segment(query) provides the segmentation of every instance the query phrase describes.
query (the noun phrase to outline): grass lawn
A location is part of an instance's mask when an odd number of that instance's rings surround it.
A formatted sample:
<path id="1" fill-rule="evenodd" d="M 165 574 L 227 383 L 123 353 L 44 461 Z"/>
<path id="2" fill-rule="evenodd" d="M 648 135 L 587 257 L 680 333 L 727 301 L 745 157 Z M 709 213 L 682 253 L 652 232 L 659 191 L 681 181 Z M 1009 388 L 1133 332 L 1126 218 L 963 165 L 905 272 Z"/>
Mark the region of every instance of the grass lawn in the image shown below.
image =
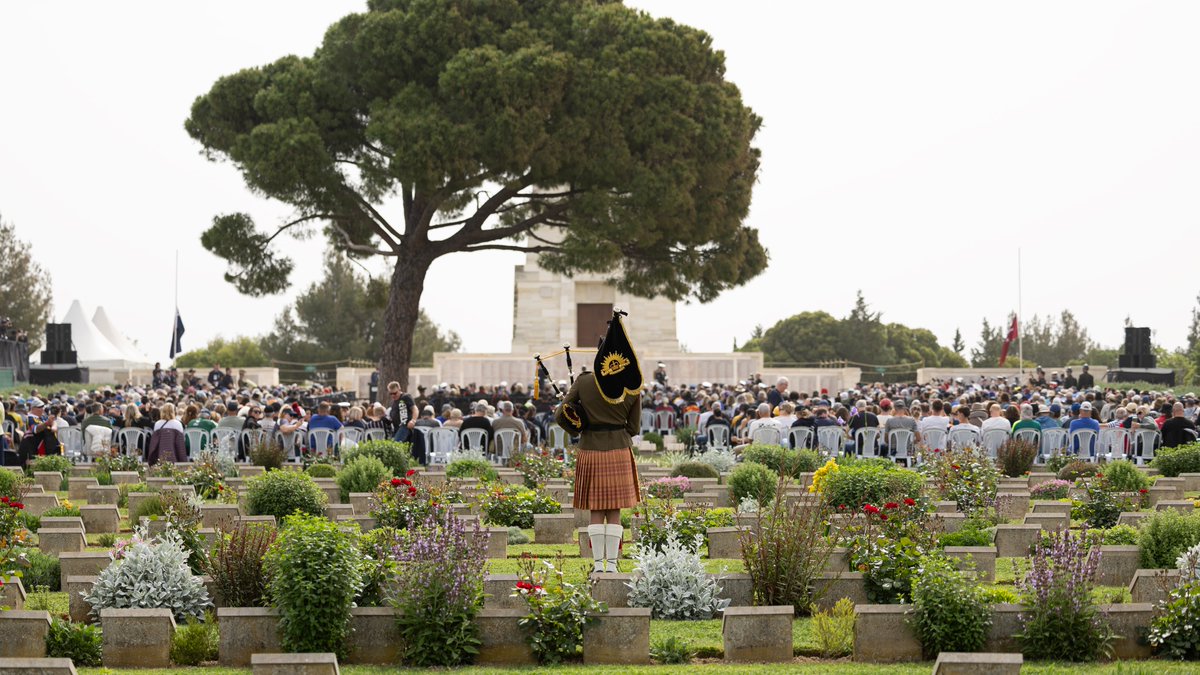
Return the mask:
<path id="1" fill-rule="evenodd" d="M 799 658 L 789 663 L 768 665 L 762 664 L 728 665 L 717 663 L 692 664 L 691 668 L 699 667 L 706 673 L 729 675 L 741 675 L 763 673 L 803 673 L 807 675 L 926 675 L 932 671 L 932 663 L 880 665 L 855 663 L 847 660 L 829 661 Z M 1100 675 L 1180 675 L 1197 672 L 1196 664 L 1159 661 L 1138 661 L 1120 663 L 1090 664 L 1027 663 L 1021 673 L 1029 675 L 1064 675 L 1071 674 Z M 466 668 L 450 671 L 457 673 L 487 675 L 536 672 L 541 673 L 593 673 L 630 675 L 659 674 L 681 671 L 681 666 L 573 666 L 527 668 Z M 191 675 L 251 675 L 250 668 L 199 668 L 188 668 L 133 670 L 124 671 L 141 675 L 169 675 L 179 673 Z M 406 669 L 395 667 L 341 666 L 339 670 L 347 675 L 381 675 L 395 673 L 422 673 L 435 671 Z M 98 668 L 78 668 L 80 675 L 104 675 L 120 671 Z"/>

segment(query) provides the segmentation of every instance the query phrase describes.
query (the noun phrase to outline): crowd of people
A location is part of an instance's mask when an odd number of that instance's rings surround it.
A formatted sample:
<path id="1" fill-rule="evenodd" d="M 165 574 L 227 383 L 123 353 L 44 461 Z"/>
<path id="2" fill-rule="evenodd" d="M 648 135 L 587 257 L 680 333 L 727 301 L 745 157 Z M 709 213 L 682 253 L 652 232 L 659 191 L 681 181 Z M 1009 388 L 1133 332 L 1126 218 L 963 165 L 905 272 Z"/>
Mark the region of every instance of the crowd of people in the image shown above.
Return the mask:
<path id="1" fill-rule="evenodd" d="M 156 367 L 152 386 L 128 385 L 12 396 L 0 403 L 6 431 L 0 439 L 6 465 L 28 462 L 39 454 L 61 452 L 58 432 L 65 427 L 79 427 L 90 443 L 111 448 L 121 428 L 145 429 L 148 441 L 137 448 L 148 462 L 187 460 L 194 452 L 185 433 L 190 429 L 261 429 L 283 437 L 296 435 L 288 447 L 303 453 L 312 429 L 381 429 L 385 438 L 412 442 L 414 455 L 424 462 L 428 453 L 420 426 L 482 430 L 490 447 L 497 429 L 516 429 L 523 445 L 539 445 L 548 441 L 555 399 L 554 384 L 565 390 L 567 383 L 541 382 L 537 399 L 523 383 L 480 386 L 444 384 L 407 393 L 394 381 L 385 388 L 387 404 L 340 394 L 319 386 L 258 386 L 216 364 L 205 376 Z M 1195 439 L 1200 408 L 1195 395 L 1096 387 L 1086 365 L 1077 378 L 1069 368 L 1062 378 L 1036 370 L 1026 378 L 984 378 L 969 382 L 958 379 L 928 383 L 866 384 L 840 392 L 796 390 L 785 377 L 767 385 L 759 375 L 732 384 L 671 385 L 661 366 L 646 386 L 640 403 L 644 411 L 671 411 L 675 426 L 694 419 L 703 446 L 712 427 L 727 426 L 730 446 L 749 444 L 760 427 L 777 427 L 786 443 L 793 427 L 839 427 L 851 445 L 859 428 L 878 428 L 885 440 L 893 429 L 912 430 L 918 442 L 928 429 L 949 430 L 958 425 L 975 425 L 981 432 L 999 428 L 1011 434 L 1032 428 L 1099 429 L 1103 426 L 1158 430 L 1163 446 L 1171 447 Z M 248 450 L 239 444 L 238 455 L 244 459 Z"/>
<path id="2" fill-rule="evenodd" d="M 28 342 L 28 336 L 27 332 L 16 327 L 10 317 L 0 317 L 0 340 L 16 342 Z"/>

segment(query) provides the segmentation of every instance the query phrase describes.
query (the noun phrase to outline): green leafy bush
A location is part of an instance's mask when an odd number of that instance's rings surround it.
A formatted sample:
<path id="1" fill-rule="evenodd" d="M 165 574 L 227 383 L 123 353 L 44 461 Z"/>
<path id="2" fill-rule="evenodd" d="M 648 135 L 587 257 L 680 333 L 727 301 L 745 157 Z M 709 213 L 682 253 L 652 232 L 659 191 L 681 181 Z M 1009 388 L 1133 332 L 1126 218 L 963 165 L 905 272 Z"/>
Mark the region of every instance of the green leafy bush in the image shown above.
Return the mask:
<path id="1" fill-rule="evenodd" d="M 870 464 L 851 464 L 829 473 L 823 482 L 822 491 L 828 504 L 835 507 L 844 505 L 849 509 L 858 510 L 863 504 L 877 504 L 919 497 L 924 483 L 922 476 L 913 471 Z"/>
<path id="2" fill-rule="evenodd" d="M 1061 480 L 1073 481 L 1081 477 L 1088 476 L 1094 476 L 1097 471 L 1096 465 L 1082 460 L 1073 460 L 1057 472 L 1057 477 Z"/>
<path id="3" fill-rule="evenodd" d="M 720 473 L 712 465 L 696 461 L 687 461 L 677 465 L 672 469 L 671 476 L 674 477 L 683 476 L 689 478 L 720 478 Z"/>
<path id="4" fill-rule="evenodd" d="M 1158 652 L 1172 659 L 1185 660 L 1195 660 L 1200 657 L 1200 644 L 1195 627 L 1200 624 L 1200 583 L 1193 582 L 1183 584 L 1171 591 L 1167 599 L 1156 616 L 1152 620 L 1149 640 Z"/>
<path id="5" fill-rule="evenodd" d="M 161 491 L 157 486 L 151 486 L 145 483 L 136 483 L 134 484 L 126 483 L 118 486 L 118 506 L 125 509 L 128 505 L 128 495 L 131 493 L 157 493 Z"/>
<path id="6" fill-rule="evenodd" d="M 322 516 L 328 497 L 308 474 L 297 471 L 272 470 L 251 478 L 246 482 L 247 492 L 247 505 L 251 515 L 273 515 L 278 522 L 297 511 L 314 516 Z"/>
<path id="7" fill-rule="evenodd" d="M 1103 545 L 1137 545 L 1138 541 L 1139 533 L 1137 529 L 1129 525 L 1117 525 L 1101 532 L 1103 537 L 1102 542 Z"/>
<path id="8" fill-rule="evenodd" d="M 992 546 L 993 533 L 986 529 L 964 527 L 955 532 L 949 532 L 941 534 L 938 539 L 938 546 L 944 547 Z"/>
<path id="9" fill-rule="evenodd" d="M 115 533 L 102 533 L 97 538 L 98 546 L 106 548 L 111 548 L 115 545 L 117 538 Z"/>
<path id="10" fill-rule="evenodd" d="M 393 476 L 403 476 L 415 463 L 411 450 L 411 444 L 398 442 L 390 440 L 372 440 L 362 442 L 351 448 L 345 449 L 342 453 L 343 464 L 349 464 L 354 458 L 368 456 L 375 457 L 391 470 Z"/>
<path id="11" fill-rule="evenodd" d="M 287 459 L 286 453 L 282 447 L 278 442 L 266 441 L 264 442 L 255 444 L 250 451 L 250 457 L 252 464 L 264 467 L 268 472 L 272 470 L 280 469 Z"/>
<path id="12" fill-rule="evenodd" d="M 1192 443 L 1171 448 L 1159 448 L 1154 459 L 1151 463 L 1153 467 L 1158 468 L 1164 477 L 1176 477 L 1183 473 L 1193 473 L 1200 472 L 1200 443 Z"/>
<path id="13" fill-rule="evenodd" d="M 70 658 L 77 667 L 100 667 L 102 663 L 102 635 L 98 626 L 80 623 L 74 623 L 56 618 L 52 620 L 46 639 L 47 658 Z"/>
<path id="14" fill-rule="evenodd" d="M 1156 511 L 1142 521 L 1139 527 L 1138 545 L 1140 552 L 1140 567 L 1145 568 L 1172 568 L 1181 554 L 1200 542 L 1200 512 L 1183 514 L 1173 508 L 1162 511 Z"/>
<path id="15" fill-rule="evenodd" d="M 336 477 L 338 472 L 332 465 L 325 463 L 316 463 L 308 467 L 307 473 L 314 478 L 332 478 Z"/>
<path id="16" fill-rule="evenodd" d="M 527 488 L 523 485 L 493 484 L 489 489 L 480 492 L 478 501 L 484 520 L 492 525 L 528 529 L 534 527 L 534 514 L 561 514 L 561 506 L 558 501 L 533 489 Z"/>
<path id="17" fill-rule="evenodd" d="M 252 524 L 238 526 L 227 532 L 220 532 L 218 540 L 204 563 L 204 573 L 213 580 L 213 591 L 221 607 L 252 607 L 265 606 L 267 581 L 263 567 L 263 561 L 266 553 L 277 537 L 276 528 L 265 525 Z"/>
<path id="18" fill-rule="evenodd" d="M 1072 518 L 1085 521 L 1090 528 L 1097 529 L 1109 528 L 1115 526 L 1122 512 L 1138 509 L 1138 500 L 1125 495 L 1114 488 L 1102 474 L 1084 479 L 1085 498 L 1072 507 Z"/>
<path id="19" fill-rule="evenodd" d="M 65 477 L 70 475 L 72 464 L 69 459 L 61 455 L 45 455 L 37 458 L 30 464 L 27 470 L 31 476 L 36 472 L 60 472 Z"/>
<path id="20" fill-rule="evenodd" d="M 86 599 L 91 605 L 93 615 L 98 617 L 103 608 L 169 608 L 179 623 L 189 616 L 200 617 L 211 604 L 207 591 L 201 578 L 192 574 L 182 542 L 175 532 L 169 530 L 157 540 L 135 542 L 125 548 L 122 559 L 115 561 L 99 573 L 98 577 Z"/>
<path id="21" fill-rule="evenodd" d="M 594 614 L 607 611 L 607 606 L 593 599 L 586 584 L 580 585 L 566 581 L 564 558 L 560 555 L 555 563 L 540 563 L 528 558 L 522 560 L 520 579 L 516 584 L 515 594 L 525 601 L 529 613 L 518 621 L 518 625 L 529 630 L 527 639 L 533 652 L 541 664 L 557 665 L 565 660 L 575 658 L 582 646 L 584 625 L 595 620 Z"/>
<path id="22" fill-rule="evenodd" d="M 671 636 L 664 639 L 658 639 L 650 646 L 650 654 L 654 661 L 661 665 L 682 665 L 690 663 L 697 653 L 687 641 L 683 640 L 677 636 Z"/>
<path id="23" fill-rule="evenodd" d="M 819 454 L 813 450 L 793 450 L 776 445 L 764 444 L 752 444 L 743 450 L 742 455 L 744 461 L 755 462 L 762 464 L 777 473 L 783 473 L 794 478 L 805 472 L 814 472 L 821 463 Z"/>
<path id="24" fill-rule="evenodd" d="M 520 527 L 508 527 L 508 543 L 510 546 L 515 545 L 520 545 L 529 543 L 530 539 Z"/>
<path id="25" fill-rule="evenodd" d="M 1015 590 L 1007 586 L 988 586 L 981 589 L 982 596 L 985 602 L 990 605 L 995 604 L 1015 604 L 1019 602 L 1019 596 Z"/>
<path id="26" fill-rule="evenodd" d="M 641 437 L 644 442 L 654 443 L 658 452 L 664 451 L 665 443 L 663 436 L 657 432 L 648 432 L 644 434 Z"/>
<path id="27" fill-rule="evenodd" d="M 1127 460 L 1116 460 L 1107 463 L 1101 467 L 1101 472 L 1114 489 L 1124 492 L 1135 492 L 1149 487 L 1150 483 L 1149 477 L 1144 473 L 1138 470 L 1134 464 Z"/>
<path id="28" fill-rule="evenodd" d="M 184 666 L 197 666 L 206 661 L 214 661 L 218 659 L 219 638 L 218 625 L 210 613 L 202 622 L 194 617 L 188 617 L 186 624 L 177 627 L 172 638 L 170 657 L 173 663 Z"/>
<path id="29" fill-rule="evenodd" d="M 341 491 L 341 498 L 343 503 L 349 503 L 350 493 L 365 493 L 374 492 L 380 484 L 392 477 L 391 470 L 375 456 L 356 456 L 337 474 L 335 479 Z"/>
<path id="30" fill-rule="evenodd" d="M 856 618 L 853 601 L 848 598 L 841 598 L 828 610 L 821 610 L 815 604 L 812 608 L 812 631 L 820 648 L 821 655 L 828 659 L 851 655 L 853 651 Z"/>
<path id="31" fill-rule="evenodd" d="M 52 592 L 59 592 L 61 585 L 61 566 L 58 557 L 45 554 L 35 549 L 30 549 L 25 552 L 29 567 L 23 571 L 22 581 L 26 588 L 31 589 L 42 585 Z"/>
<path id="32" fill-rule="evenodd" d="M 968 652 L 981 651 L 986 642 L 988 629 L 991 623 L 991 610 L 981 589 L 962 572 L 958 570 L 946 559 L 939 556 L 926 556 L 921 562 L 921 568 L 915 576 L 912 589 L 914 610 L 913 627 L 927 658 L 934 658 L 939 652 Z"/>
<path id="33" fill-rule="evenodd" d="M 22 475 L 6 469 L 0 469 L 0 497 L 6 497 L 12 500 L 16 500 L 20 497 L 20 493 L 22 486 L 28 483 L 28 479 Z"/>
<path id="34" fill-rule="evenodd" d="M 161 495 L 155 495 L 141 500 L 136 508 L 130 514 L 130 521 L 135 525 L 139 524 L 142 517 L 160 517 L 165 515 L 165 509 L 163 504 Z"/>
<path id="35" fill-rule="evenodd" d="M 779 478 L 777 473 L 772 471 L 764 465 L 753 462 L 743 462 L 735 468 L 728 479 L 731 495 L 734 501 L 738 503 L 747 498 L 754 498 L 761 504 L 766 504 L 772 502 L 775 496 L 775 492 Z"/>
<path id="36" fill-rule="evenodd" d="M 345 639 L 349 631 L 350 611 L 355 597 L 363 585 L 359 550 L 356 545 L 357 534 L 344 531 L 335 524 L 321 517 L 303 514 L 285 517 L 277 538 L 267 551 L 264 564 L 269 579 L 268 592 L 272 605 L 280 611 L 279 631 L 283 648 L 288 652 L 333 652 L 343 658 L 346 654 Z"/>
<path id="37" fill-rule="evenodd" d="M 48 509 L 42 513 L 41 518 L 60 517 L 81 517 L 81 512 L 78 506 L 70 506 L 60 505 Z"/>
<path id="38" fill-rule="evenodd" d="M 474 459 L 459 459 L 451 462 L 446 468 L 446 477 L 451 478 L 475 478 L 485 481 L 498 481 L 499 476 L 495 469 L 487 461 Z"/>

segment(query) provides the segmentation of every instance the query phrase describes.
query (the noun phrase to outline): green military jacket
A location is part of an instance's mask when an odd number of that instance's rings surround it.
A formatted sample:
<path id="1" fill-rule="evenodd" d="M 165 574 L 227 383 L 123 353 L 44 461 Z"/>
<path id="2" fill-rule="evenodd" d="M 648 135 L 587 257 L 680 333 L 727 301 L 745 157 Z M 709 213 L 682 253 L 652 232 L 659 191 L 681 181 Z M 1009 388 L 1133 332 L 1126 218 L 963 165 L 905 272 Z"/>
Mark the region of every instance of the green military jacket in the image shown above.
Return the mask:
<path id="1" fill-rule="evenodd" d="M 566 397 L 565 401 L 581 405 L 587 417 L 589 428 L 582 433 L 579 448 L 585 450 L 611 450 L 629 448 L 633 445 L 631 436 L 640 432 L 640 395 L 626 396 L 623 402 L 616 404 L 608 403 L 601 395 L 592 372 L 585 372 L 578 376 Z M 561 420 L 562 405 L 556 411 L 556 420 Z M 597 424 L 603 427 L 621 427 L 608 430 L 596 429 Z"/>

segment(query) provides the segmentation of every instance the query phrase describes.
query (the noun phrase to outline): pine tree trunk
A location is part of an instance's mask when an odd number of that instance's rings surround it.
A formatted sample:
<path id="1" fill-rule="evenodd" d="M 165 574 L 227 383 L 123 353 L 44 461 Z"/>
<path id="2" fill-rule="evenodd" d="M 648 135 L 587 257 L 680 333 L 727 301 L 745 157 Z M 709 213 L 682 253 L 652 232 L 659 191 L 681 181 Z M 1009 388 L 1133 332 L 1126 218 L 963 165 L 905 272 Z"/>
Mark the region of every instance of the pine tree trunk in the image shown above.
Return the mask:
<path id="1" fill-rule="evenodd" d="M 382 338 L 380 354 L 381 375 L 378 398 L 388 404 L 386 384 L 392 381 L 398 382 L 403 390 L 408 390 L 414 331 L 419 315 L 419 308 L 425 277 L 431 262 L 423 256 L 411 256 L 397 261 L 390 283 L 389 295 L 384 317 L 385 334 Z"/>

